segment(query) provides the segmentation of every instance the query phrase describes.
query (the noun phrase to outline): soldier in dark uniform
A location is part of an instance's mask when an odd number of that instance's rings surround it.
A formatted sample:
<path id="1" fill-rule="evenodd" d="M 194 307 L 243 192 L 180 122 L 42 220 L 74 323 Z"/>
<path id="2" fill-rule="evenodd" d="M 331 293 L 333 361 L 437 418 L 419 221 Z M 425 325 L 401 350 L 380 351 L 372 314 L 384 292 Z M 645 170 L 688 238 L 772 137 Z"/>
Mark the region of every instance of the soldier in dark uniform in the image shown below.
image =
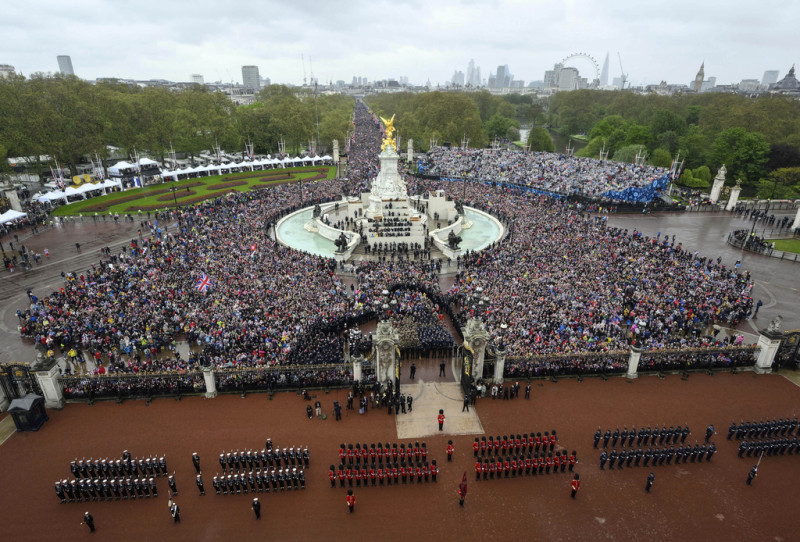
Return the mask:
<path id="1" fill-rule="evenodd" d="M 170 498 L 177 495 L 178 494 L 175 480 L 174 475 L 174 471 L 173 474 L 168 477 L 168 485 L 170 489 L 171 493 Z"/>
<path id="2" fill-rule="evenodd" d="M 710 439 L 714 434 L 715 430 L 713 425 L 709 425 L 706 430 L 705 437 L 705 443 L 708 443 Z"/>
<path id="3" fill-rule="evenodd" d="M 635 455 L 635 459 L 634 466 L 638 467 L 643 456 L 643 451 L 641 447 L 639 447 L 636 451 Z"/>
<path id="4" fill-rule="evenodd" d="M 628 443 L 628 447 L 632 447 L 633 446 L 633 442 L 637 434 L 636 428 L 637 427 L 633 426 L 630 431 L 628 437 L 629 438 Z"/>
<path id="5" fill-rule="evenodd" d="M 603 470 L 607 460 L 608 460 L 608 457 L 605 450 L 603 450 L 600 455 L 600 469 Z"/>
<path id="6" fill-rule="evenodd" d="M 734 434 L 737 430 L 737 425 L 733 422 L 730 423 L 727 439 L 731 440 Z"/>
<path id="7" fill-rule="evenodd" d="M 620 437 L 620 431 L 617 427 L 612 435 L 612 448 L 616 448 L 618 441 Z"/>
<path id="8" fill-rule="evenodd" d="M 607 449 L 609 441 L 611 438 L 611 433 L 610 429 L 606 429 L 606 430 L 603 435 L 603 447 Z M 537 452 L 538 450 L 538 445 L 537 447 Z"/>
<path id="9" fill-rule="evenodd" d="M 82 525 L 86 524 L 89 528 L 91 532 L 95 532 L 95 528 L 93 516 L 87 511 L 84 515 L 83 520 L 80 525 Z"/>
<path id="10" fill-rule="evenodd" d="M 618 455 L 618 467 L 621 471 L 622 470 L 628 457 L 627 451 L 623 448 Z"/>
<path id="11" fill-rule="evenodd" d="M 617 449 L 612 449 L 612 451 L 610 455 L 609 456 L 609 468 L 613 470 L 614 469 L 614 465 L 616 461 L 618 454 L 616 450 Z"/>
<path id="12" fill-rule="evenodd" d="M 204 487 L 204 483 L 202 478 L 200 474 L 199 473 L 196 477 L 196 483 L 199 490 L 201 496 L 205 495 Z"/>
<path id="13" fill-rule="evenodd" d="M 259 498 L 254 498 L 252 503 L 251 508 L 254 512 L 255 516 L 257 520 L 260 520 L 261 512 L 261 505 L 258 499 Z"/>
<path id="14" fill-rule="evenodd" d="M 688 424 L 682 429 L 681 436 L 681 443 L 684 443 L 686 438 L 690 433 L 690 430 Z"/>
<path id="15" fill-rule="evenodd" d="M 62 504 L 66 503 L 66 495 L 63 487 L 60 481 L 56 481 L 58 482 L 55 482 L 55 491 Z"/>
<path id="16" fill-rule="evenodd" d="M 646 487 L 645 489 L 648 494 L 654 482 L 655 477 L 653 472 L 652 472 L 648 475 L 646 483 Z"/>
<path id="17" fill-rule="evenodd" d="M 645 467 L 647 467 L 652 457 L 652 451 L 650 447 L 648 447 L 646 451 L 645 449 L 644 456 L 644 461 L 643 463 Z"/>
<path id="18" fill-rule="evenodd" d="M 757 475 L 758 466 L 754 465 L 751 469 L 748 474 L 747 480 L 746 481 L 747 485 L 751 485 L 753 480 Z"/>
<path id="19" fill-rule="evenodd" d="M 708 447 L 706 453 L 706 462 L 710 462 L 712 457 L 716 451 L 716 447 L 714 443 L 711 443 Z"/>

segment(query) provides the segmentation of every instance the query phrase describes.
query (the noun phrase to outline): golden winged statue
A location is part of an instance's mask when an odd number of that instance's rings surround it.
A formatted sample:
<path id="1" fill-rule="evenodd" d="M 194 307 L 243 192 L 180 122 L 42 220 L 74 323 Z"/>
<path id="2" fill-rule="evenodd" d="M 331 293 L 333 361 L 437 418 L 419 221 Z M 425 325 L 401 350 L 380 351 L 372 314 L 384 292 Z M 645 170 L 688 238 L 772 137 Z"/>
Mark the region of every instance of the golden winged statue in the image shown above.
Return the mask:
<path id="1" fill-rule="evenodd" d="M 393 125 L 395 117 L 394 114 L 391 119 L 387 119 L 380 117 L 385 126 L 385 133 L 383 142 L 381 148 L 382 151 L 384 151 L 390 146 L 396 151 L 396 145 L 394 135 L 395 130 Z"/>

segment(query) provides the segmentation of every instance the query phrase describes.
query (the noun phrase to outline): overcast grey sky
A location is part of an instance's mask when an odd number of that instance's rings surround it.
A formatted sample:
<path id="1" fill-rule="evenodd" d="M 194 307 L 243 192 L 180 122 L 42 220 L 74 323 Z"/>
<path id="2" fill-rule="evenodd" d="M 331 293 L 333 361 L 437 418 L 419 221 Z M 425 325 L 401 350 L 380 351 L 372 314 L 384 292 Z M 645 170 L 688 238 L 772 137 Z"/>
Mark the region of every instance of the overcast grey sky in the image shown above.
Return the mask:
<path id="1" fill-rule="evenodd" d="M 633 85 L 660 82 L 689 83 L 704 60 L 706 77 L 717 76 L 717 84 L 737 83 L 742 79 L 761 79 L 765 70 L 776 69 L 782 78 L 800 56 L 797 39 L 800 34 L 800 1 L 618 0 L 564 0 L 556 3 L 536 0 L 426 0 L 238 1 L 224 4 L 216 0 L 173 1 L 139 0 L 5 0 L 0 7 L 0 63 L 11 64 L 22 74 L 58 71 L 56 55 L 70 54 L 76 75 L 82 78 L 113 77 L 141 79 L 154 78 L 188 81 L 192 73 L 202 74 L 206 81 L 241 82 L 241 65 L 254 64 L 275 83 L 302 83 L 301 52 L 306 57 L 305 69 L 322 81 L 342 79 L 349 83 L 355 74 L 372 80 L 408 76 L 413 83 L 449 81 L 455 69 L 464 70 L 472 57 L 485 78 L 501 64 L 507 64 L 516 79 L 541 80 L 546 69 L 573 53 L 588 53 L 601 65 L 610 51 L 610 79 L 620 74 L 617 51 Z M 586 77 L 590 64 L 575 64 Z"/>

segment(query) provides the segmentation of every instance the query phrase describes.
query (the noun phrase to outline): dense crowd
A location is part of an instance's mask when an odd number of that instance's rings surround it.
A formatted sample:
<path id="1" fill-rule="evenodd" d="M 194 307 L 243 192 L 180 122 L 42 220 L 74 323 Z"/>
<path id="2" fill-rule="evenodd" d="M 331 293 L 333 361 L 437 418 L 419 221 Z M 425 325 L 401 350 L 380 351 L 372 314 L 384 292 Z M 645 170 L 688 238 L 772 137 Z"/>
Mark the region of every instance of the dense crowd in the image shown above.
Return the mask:
<path id="1" fill-rule="evenodd" d="M 396 307 L 390 316 L 398 327 L 404 320 L 417 323 L 416 347 L 430 350 L 447 349 L 452 343 L 442 325 L 445 315 L 461 326 L 476 308 L 469 301 L 479 285 L 491 301 L 484 315 L 491 335 L 516 362 L 507 363 L 507 373 L 513 376 L 537 374 L 539 361 L 524 361 L 531 355 L 572 354 L 577 357 L 540 362 L 564 364 L 564 371 L 620 370 L 618 358 L 587 358 L 580 368 L 574 361 L 581 353 L 627 351 L 632 341 L 648 350 L 722 345 L 700 332 L 713 322 L 735 325 L 750 312 L 750 275 L 685 250 L 671 236 L 647 237 L 638 232 L 606 227 L 604 220 L 583 207 L 504 186 L 444 181 L 427 182 L 426 187 L 462 195 L 465 204 L 486 209 L 509 225 L 510 235 L 486 250 L 462 256 L 454 285 L 446 294 L 440 288 L 437 261 L 363 262 L 352 265 L 356 277 L 349 287 L 337 273 L 337 262 L 290 249 L 273 241 L 268 232 L 280 217 L 295 209 L 365 190 L 377 170 L 380 132 L 374 118 L 361 103 L 354 114 L 355 134 L 349 149 L 348 180 L 321 181 L 302 188 L 287 184 L 253 192 L 233 194 L 178 211 L 176 227 L 147 219 L 143 232 L 118 254 L 107 251 L 99 264 L 79 275 L 65 274 L 62 287 L 18 312 L 21 334 L 34 339 L 49 356 L 74 350 L 79 363 L 90 357 L 98 374 L 191 373 L 206 365 L 221 368 L 220 389 L 273 388 L 345 383 L 350 376 L 346 369 L 319 368 L 342 362 L 347 330 L 375 317 L 384 303 Z M 538 156 L 540 170 L 547 180 L 580 173 L 598 177 L 598 183 L 641 182 L 657 172 L 637 169 L 610 171 L 620 165 L 562 162 L 559 157 Z M 174 347 L 179 340 L 188 340 L 195 350 L 184 360 Z M 174 385 L 195 387 L 193 377 Z M 246 372 L 246 367 L 276 370 Z M 202 276 L 210 283 L 202 292 Z"/>
<path id="2" fill-rule="evenodd" d="M 578 193 L 589 196 L 600 196 L 611 190 L 619 191 L 634 187 L 643 187 L 668 173 L 666 169 L 649 166 L 636 166 L 632 164 L 542 152 L 533 153 L 503 149 L 471 149 L 435 147 L 428 153 L 424 167 L 427 174 L 474 180 L 502 182 L 526 186 L 545 191 L 566 194 Z"/>

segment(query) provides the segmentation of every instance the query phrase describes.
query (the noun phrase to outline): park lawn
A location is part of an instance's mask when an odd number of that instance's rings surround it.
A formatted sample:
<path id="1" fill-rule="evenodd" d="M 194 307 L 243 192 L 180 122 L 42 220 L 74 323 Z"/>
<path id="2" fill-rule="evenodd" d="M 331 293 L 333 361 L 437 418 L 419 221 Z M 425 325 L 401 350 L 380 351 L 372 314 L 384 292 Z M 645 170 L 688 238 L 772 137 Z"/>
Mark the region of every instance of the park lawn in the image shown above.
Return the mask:
<path id="1" fill-rule="evenodd" d="M 772 240 L 767 240 L 767 242 L 775 242 L 775 249 L 780 251 L 800 254 L 800 239 L 774 239 Z"/>
<path id="2" fill-rule="evenodd" d="M 263 188 L 281 183 L 292 182 L 316 176 L 320 170 L 327 170 L 326 179 L 335 178 L 335 168 L 327 166 L 309 166 L 304 167 L 245 172 L 154 184 L 122 192 L 117 192 L 61 206 L 53 211 L 53 216 L 73 216 L 83 214 L 92 215 L 96 213 L 98 205 L 107 207 L 101 212 L 126 214 L 131 212 L 131 207 L 141 207 L 151 211 L 154 206 L 163 209 L 175 207 L 175 198 L 179 207 L 196 203 L 198 198 L 206 196 L 221 196 L 230 191 L 249 191 L 253 187 Z M 293 179 L 272 180 L 264 182 L 259 179 L 271 175 L 292 175 Z M 177 188 L 174 199 L 171 187 Z"/>

